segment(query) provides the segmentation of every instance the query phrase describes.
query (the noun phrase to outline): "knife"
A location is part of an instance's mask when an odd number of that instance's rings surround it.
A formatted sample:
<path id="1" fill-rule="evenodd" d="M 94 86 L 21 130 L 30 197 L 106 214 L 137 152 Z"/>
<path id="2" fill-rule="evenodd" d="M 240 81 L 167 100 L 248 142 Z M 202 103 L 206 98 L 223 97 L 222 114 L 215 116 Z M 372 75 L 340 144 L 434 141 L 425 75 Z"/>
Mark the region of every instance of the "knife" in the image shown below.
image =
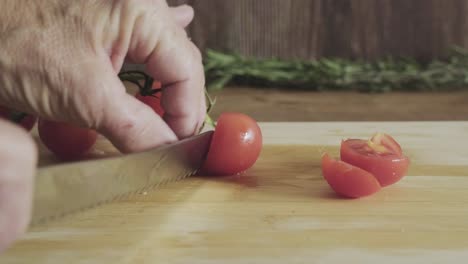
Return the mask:
<path id="1" fill-rule="evenodd" d="M 136 193 L 156 188 L 162 184 L 179 180 L 190 176 L 198 171 L 207 155 L 213 131 L 208 131 L 196 136 L 146 151 L 114 157 L 64 164 L 47 166 L 39 168 L 35 180 L 35 184 L 31 225 L 36 225 L 76 212 L 120 199 Z"/>

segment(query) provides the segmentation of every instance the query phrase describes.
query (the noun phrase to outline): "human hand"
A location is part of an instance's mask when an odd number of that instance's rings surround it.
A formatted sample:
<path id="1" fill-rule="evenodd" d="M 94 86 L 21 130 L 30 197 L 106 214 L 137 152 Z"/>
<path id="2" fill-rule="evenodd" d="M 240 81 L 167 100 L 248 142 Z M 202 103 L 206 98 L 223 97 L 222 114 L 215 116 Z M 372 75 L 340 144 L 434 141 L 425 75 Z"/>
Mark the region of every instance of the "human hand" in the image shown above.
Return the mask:
<path id="1" fill-rule="evenodd" d="M 193 11 L 190 7 L 169 8 L 166 2 L 161 0 L 101 0 L 85 1 L 47 0 L 41 1 L 5 0 L 0 13 L 0 105 L 37 115 L 43 118 L 70 122 L 97 130 L 106 137 L 122 152 L 139 151 L 190 136 L 196 133 L 203 123 L 205 114 L 204 75 L 200 52 L 187 37 L 183 28 L 189 24 L 193 16 Z M 12 144 L 0 146 L 0 164 L 8 163 L 7 168 L 0 167 L 0 251 L 5 248 L 24 231 L 29 220 L 32 186 L 36 157 L 34 143 L 23 133 L 2 122 L 0 126 L 0 137 Z M 117 75 L 124 61 L 145 64 L 147 72 L 166 87 L 162 93 L 162 102 L 166 115 L 161 119 L 148 107 L 127 93 Z"/>

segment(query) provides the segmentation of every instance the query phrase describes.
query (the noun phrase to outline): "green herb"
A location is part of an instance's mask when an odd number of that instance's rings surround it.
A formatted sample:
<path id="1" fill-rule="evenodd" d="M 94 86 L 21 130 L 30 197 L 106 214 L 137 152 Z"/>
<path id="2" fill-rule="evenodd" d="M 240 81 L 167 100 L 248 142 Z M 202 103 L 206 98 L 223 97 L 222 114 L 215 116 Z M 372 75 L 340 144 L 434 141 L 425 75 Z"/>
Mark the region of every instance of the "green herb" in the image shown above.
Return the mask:
<path id="1" fill-rule="evenodd" d="M 422 63 L 410 58 L 395 58 L 391 57 L 373 62 L 358 60 L 354 61 L 336 58 L 326 58 L 313 61 L 266 59 L 256 59 L 229 53 L 223 53 L 207 49 L 204 61 L 205 72 L 208 90 L 218 90 L 230 84 L 247 85 L 262 87 L 283 87 L 313 90 L 356 90 L 368 92 L 407 91 L 432 91 L 466 89 L 468 85 L 468 51 L 455 47 L 451 52 L 449 57 L 444 60 L 434 60 L 427 63 Z"/>

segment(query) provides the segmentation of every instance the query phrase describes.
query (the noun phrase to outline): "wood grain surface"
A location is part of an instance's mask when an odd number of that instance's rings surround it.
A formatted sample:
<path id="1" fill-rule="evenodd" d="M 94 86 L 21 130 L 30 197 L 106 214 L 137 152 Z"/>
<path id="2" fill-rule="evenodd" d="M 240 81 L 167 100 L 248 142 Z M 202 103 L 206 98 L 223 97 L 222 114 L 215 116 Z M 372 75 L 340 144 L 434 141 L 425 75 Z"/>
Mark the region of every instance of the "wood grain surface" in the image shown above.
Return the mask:
<path id="1" fill-rule="evenodd" d="M 351 92 L 314 92 L 274 89 L 257 89 L 250 87 L 230 87 L 218 92 L 213 92 L 212 96 L 216 98 L 217 102 L 211 114 L 216 119 L 222 112 L 234 111 L 246 113 L 259 121 L 275 122 L 282 121 L 441 121 L 468 120 L 468 92 L 463 92 L 410 93 L 393 93 L 375 94 Z"/>
<path id="2" fill-rule="evenodd" d="M 313 59 L 323 57 L 367 58 L 372 59 L 388 55 L 403 56 L 413 56 L 417 58 L 428 59 L 444 55 L 454 44 L 468 48 L 468 2 L 464 0 L 337 0 L 242 0 L 230 1 L 208 0 L 169 0 L 170 5 L 188 3 L 194 7 L 196 14 L 194 22 L 188 29 L 191 38 L 201 49 L 210 48 L 225 51 L 235 51 L 248 56 Z"/>
<path id="3" fill-rule="evenodd" d="M 306 122 L 302 123 L 261 123 L 265 144 L 260 159 L 246 175 L 218 178 L 195 177 L 164 186 L 156 191 L 144 193 L 33 228 L 4 255 L 0 256 L 0 263 L 18 264 L 24 263 L 240 263 L 453 263 L 462 261 L 468 257 L 468 211 L 465 206 L 468 201 L 468 147 L 468 122 Z M 376 131 L 385 131 L 395 136 L 413 162 L 408 175 L 400 182 L 368 198 L 353 200 L 340 199 L 333 194 L 321 176 L 319 158 L 324 150 L 336 156 L 341 139 L 351 137 L 367 137 Z M 108 142 L 100 141 L 98 147 L 105 149 L 109 148 Z M 41 155 L 47 158 L 47 152 Z"/>

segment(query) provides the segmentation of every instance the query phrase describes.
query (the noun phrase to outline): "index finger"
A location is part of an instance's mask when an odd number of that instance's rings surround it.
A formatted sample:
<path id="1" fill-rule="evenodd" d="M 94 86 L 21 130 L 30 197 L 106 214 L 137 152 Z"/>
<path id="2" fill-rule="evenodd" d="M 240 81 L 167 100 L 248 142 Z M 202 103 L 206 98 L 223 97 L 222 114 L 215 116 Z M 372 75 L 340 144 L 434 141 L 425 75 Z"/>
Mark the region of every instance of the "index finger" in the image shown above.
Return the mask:
<path id="1" fill-rule="evenodd" d="M 178 43 L 186 42 L 176 50 L 172 49 L 155 56 L 150 60 L 147 66 L 149 73 L 162 82 L 164 88 L 162 94 L 162 105 L 165 110 L 165 114 L 164 119 L 168 124 L 181 139 L 195 134 L 203 119 L 204 116 L 200 116 L 199 109 L 205 105 L 205 101 L 203 96 L 205 81 L 201 56 L 195 46 L 185 38 Z"/>
<path id="2" fill-rule="evenodd" d="M 165 112 L 164 120 L 180 139 L 194 135 L 204 120 L 204 116 L 200 114 L 200 109 L 205 106 L 205 100 L 203 95 L 205 82 L 204 72 L 201 53 L 189 39 L 185 31 L 170 17 L 171 13 L 168 6 L 158 6 L 153 10 L 146 8 L 142 27 L 133 33 L 128 56 L 138 63 L 145 63 L 146 71 L 155 79 L 161 82 L 165 88 L 162 93 L 161 102 Z"/>

